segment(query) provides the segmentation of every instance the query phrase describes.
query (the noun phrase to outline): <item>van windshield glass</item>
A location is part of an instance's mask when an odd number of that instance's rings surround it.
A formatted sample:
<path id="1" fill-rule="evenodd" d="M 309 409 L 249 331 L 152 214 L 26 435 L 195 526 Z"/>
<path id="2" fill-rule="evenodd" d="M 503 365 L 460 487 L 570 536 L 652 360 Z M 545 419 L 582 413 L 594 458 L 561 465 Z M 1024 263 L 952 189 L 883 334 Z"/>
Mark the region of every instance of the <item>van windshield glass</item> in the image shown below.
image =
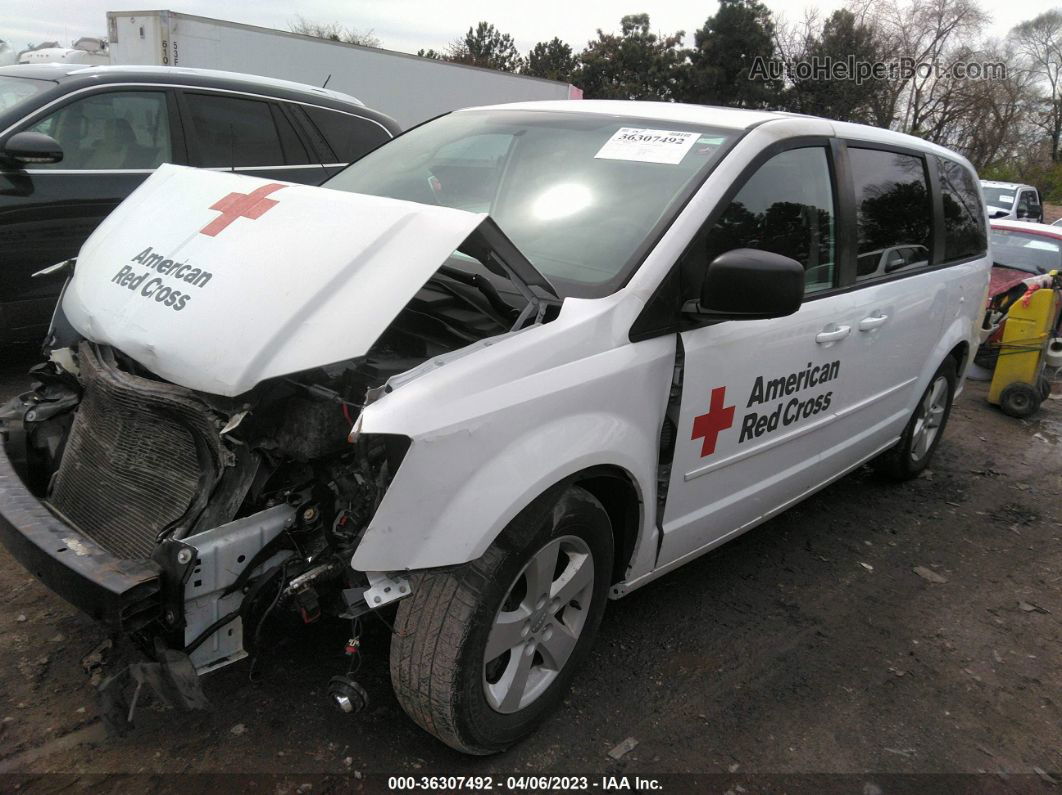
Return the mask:
<path id="1" fill-rule="evenodd" d="M 987 187 L 982 187 L 982 192 L 986 205 L 1009 211 L 1013 206 L 1017 193 L 1017 189 L 1013 188 Z"/>
<path id="2" fill-rule="evenodd" d="M 4 113 L 24 101 L 46 90 L 55 84 L 47 81 L 5 76 L 0 76 L 0 113 Z"/>
<path id="3" fill-rule="evenodd" d="M 1062 267 L 1062 240 L 1039 234 L 999 228 L 993 228 L 991 235 L 992 255 L 994 264 L 1038 274 Z"/>
<path id="4" fill-rule="evenodd" d="M 562 295 L 591 297 L 608 294 L 624 283 L 655 238 L 722 153 L 733 132 L 682 123 L 586 113 L 504 110 L 455 112 L 414 129 L 375 150 L 324 184 L 328 188 L 381 196 L 489 214 L 529 260 L 548 277 Z"/>

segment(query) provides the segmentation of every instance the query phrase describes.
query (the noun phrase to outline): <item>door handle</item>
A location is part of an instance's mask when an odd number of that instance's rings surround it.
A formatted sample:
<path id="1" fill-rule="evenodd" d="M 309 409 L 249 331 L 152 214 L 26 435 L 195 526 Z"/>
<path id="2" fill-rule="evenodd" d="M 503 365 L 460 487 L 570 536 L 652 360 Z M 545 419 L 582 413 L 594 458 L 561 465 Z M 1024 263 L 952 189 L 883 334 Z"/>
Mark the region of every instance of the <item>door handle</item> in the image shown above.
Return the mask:
<path id="1" fill-rule="evenodd" d="M 817 334 L 815 338 L 816 342 L 820 344 L 825 344 L 837 341 L 842 339 L 849 335 L 851 331 L 851 327 L 846 325 L 840 325 L 833 329 L 824 330 Z"/>
<path id="2" fill-rule="evenodd" d="M 877 314 L 864 318 L 859 322 L 858 327 L 860 331 L 867 331 L 875 329 L 883 325 L 888 320 L 889 316 L 884 314 Z"/>

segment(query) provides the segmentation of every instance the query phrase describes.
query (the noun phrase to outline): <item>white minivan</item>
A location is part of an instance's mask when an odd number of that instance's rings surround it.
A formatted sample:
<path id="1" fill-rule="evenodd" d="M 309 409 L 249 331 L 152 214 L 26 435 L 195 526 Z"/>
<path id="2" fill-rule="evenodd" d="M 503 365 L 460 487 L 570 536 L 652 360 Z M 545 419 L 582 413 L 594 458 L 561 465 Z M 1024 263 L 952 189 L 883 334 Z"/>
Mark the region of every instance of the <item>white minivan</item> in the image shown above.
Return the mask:
<path id="1" fill-rule="evenodd" d="M 0 411 L 6 441 L 0 463 L 0 535 L 12 554 L 59 594 L 136 640 L 182 694 L 196 693 L 198 675 L 269 649 L 263 639 L 283 613 L 311 622 L 328 613 L 354 622 L 336 643 L 357 651 L 357 623 L 377 612 L 393 629 L 389 666 L 398 700 L 417 723 L 454 748 L 474 754 L 500 751 L 529 733 L 558 702 L 587 654 L 606 604 L 724 543 L 869 461 L 900 480 L 922 472 L 938 444 L 978 335 L 988 282 L 987 226 L 977 175 L 960 154 L 890 131 L 808 117 L 664 103 L 586 101 L 518 104 L 462 110 L 421 125 L 364 157 L 319 188 L 164 165 L 104 222 L 73 262 L 35 388 Z M 357 682 L 341 675 L 328 685 L 336 706 L 354 713 L 367 699 Z"/>

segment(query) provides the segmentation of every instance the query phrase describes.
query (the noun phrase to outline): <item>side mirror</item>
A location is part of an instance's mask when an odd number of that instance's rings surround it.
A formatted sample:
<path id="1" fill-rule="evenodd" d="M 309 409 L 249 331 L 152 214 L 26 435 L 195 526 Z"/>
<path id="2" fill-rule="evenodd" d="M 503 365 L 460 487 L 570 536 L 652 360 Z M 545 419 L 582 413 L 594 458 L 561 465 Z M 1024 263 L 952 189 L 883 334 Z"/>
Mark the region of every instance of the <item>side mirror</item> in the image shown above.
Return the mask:
<path id="1" fill-rule="evenodd" d="M 805 282 L 805 268 L 794 259 L 758 249 L 735 249 L 719 255 L 709 263 L 706 269 L 699 302 L 689 310 L 702 317 L 719 320 L 761 319 L 786 316 L 799 310 L 803 297 Z"/>
<path id="2" fill-rule="evenodd" d="M 907 263 L 902 254 L 898 251 L 894 251 L 889 254 L 885 264 L 885 273 L 887 274 L 904 267 Z"/>
<path id="3" fill-rule="evenodd" d="M 4 145 L 0 154 L 4 159 L 21 165 L 48 164 L 59 163 L 63 158 L 63 152 L 59 143 L 51 137 L 42 133 L 25 131 L 17 133 L 9 138 Z"/>

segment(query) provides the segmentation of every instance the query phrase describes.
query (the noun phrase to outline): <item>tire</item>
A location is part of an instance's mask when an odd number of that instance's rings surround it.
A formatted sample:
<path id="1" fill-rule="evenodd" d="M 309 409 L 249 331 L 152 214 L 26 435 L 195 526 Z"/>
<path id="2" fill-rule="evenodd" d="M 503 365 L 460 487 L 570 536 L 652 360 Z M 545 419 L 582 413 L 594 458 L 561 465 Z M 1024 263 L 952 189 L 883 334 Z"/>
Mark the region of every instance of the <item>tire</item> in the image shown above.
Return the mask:
<path id="1" fill-rule="evenodd" d="M 400 705 L 417 724 L 456 750 L 479 755 L 500 752 L 531 733 L 562 698 L 572 678 L 587 655 L 604 610 L 612 570 L 613 536 L 607 513 L 597 499 L 580 487 L 552 488 L 520 513 L 481 558 L 459 567 L 425 573 L 413 578 L 413 594 L 399 604 L 390 651 L 391 681 Z M 547 591 L 566 600 L 564 604 L 531 597 Z M 487 660 L 488 642 L 494 651 L 504 649 L 493 660 Z M 526 682 L 524 689 L 509 683 Z M 548 565 L 552 553 L 557 564 Z"/>
<path id="2" fill-rule="evenodd" d="M 1000 395 L 1000 407 L 1004 413 L 1016 418 L 1024 418 L 1032 415 L 1038 410 L 1042 399 L 1040 390 L 1032 385 L 1022 382 L 1015 382 L 1005 387 Z"/>
<path id="3" fill-rule="evenodd" d="M 913 479 L 924 471 L 932 457 L 944 432 L 953 402 L 957 379 L 955 361 L 949 356 L 937 370 L 919 401 L 898 443 L 873 461 L 874 468 L 891 478 L 901 481 Z M 927 410 L 932 407 L 933 424 L 927 429 L 924 420 Z M 934 389 L 943 389 L 942 393 L 934 393 Z"/>
<path id="4" fill-rule="evenodd" d="M 1046 375 L 1047 374 L 1042 374 L 1038 383 L 1041 402 L 1048 399 L 1050 397 L 1052 390 L 1052 386 Z"/>

